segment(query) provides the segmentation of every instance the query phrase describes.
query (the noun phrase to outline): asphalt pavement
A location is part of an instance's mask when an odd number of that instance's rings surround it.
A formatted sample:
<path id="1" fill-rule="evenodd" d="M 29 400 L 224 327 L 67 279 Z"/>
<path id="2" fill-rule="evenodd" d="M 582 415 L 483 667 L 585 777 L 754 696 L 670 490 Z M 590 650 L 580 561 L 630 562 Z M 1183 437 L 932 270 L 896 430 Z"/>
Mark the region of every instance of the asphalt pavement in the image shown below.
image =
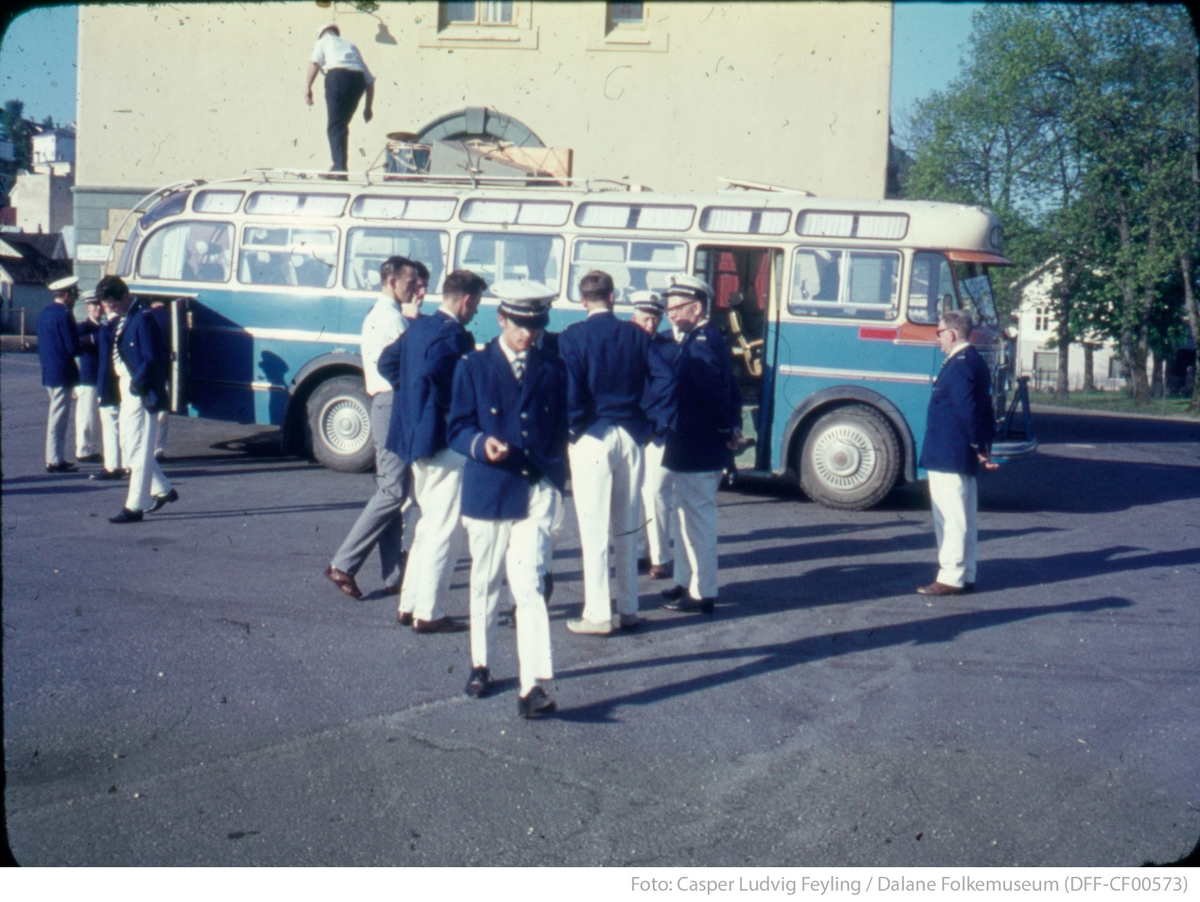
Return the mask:
<path id="1" fill-rule="evenodd" d="M 321 572 L 373 489 L 372 476 L 339 474 L 282 453 L 272 429 L 172 417 L 166 471 L 182 497 L 140 524 L 111 526 L 125 491 L 79 474 L 46 475 L 41 462 L 46 402 L 34 354 L 0 354 L 3 459 L 3 710 L 7 842 L 21 865 L 1085 866 L 1177 861 L 1200 837 L 1200 423 L 1042 411 L 1035 417 L 1042 450 L 981 482 L 981 565 L 975 594 L 934 600 L 913 593 L 936 573 L 931 518 L 923 490 L 898 491 L 873 512 L 823 510 L 783 483 L 753 483 L 720 494 L 720 600 L 712 618 L 659 608 L 660 583 L 642 577 L 643 628 L 605 638 L 570 635 L 564 621 L 579 614 L 583 590 L 573 506 L 555 553 L 551 618 L 559 715 L 531 723 L 517 719 L 515 637 L 503 629 L 493 669 L 499 692 L 476 702 L 462 693 L 470 667 L 467 632 L 419 636 L 395 623 L 396 598 L 383 596 L 374 555 L 359 575 L 367 596 L 357 603 L 336 591 Z M 459 562 L 448 612 L 466 617 L 468 561 Z"/>

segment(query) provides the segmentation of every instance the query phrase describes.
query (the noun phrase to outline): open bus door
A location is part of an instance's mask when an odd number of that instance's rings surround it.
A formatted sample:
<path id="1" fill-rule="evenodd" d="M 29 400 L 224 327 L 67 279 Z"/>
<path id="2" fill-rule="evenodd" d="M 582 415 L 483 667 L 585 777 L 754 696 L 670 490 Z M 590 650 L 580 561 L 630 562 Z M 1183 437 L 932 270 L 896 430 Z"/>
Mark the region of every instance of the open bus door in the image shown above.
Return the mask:
<path id="1" fill-rule="evenodd" d="M 189 327 L 190 321 L 189 298 L 178 297 L 168 302 L 170 311 L 170 326 L 169 335 L 164 337 L 168 339 L 170 361 L 168 390 L 170 407 L 170 412 L 186 414 L 190 395 L 188 381 L 189 341 Z"/>
<path id="2" fill-rule="evenodd" d="M 782 286 L 784 252 L 779 248 L 701 245 L 696 251 L 695 273 L 713 287 L 714 294 L 708 317 L 724 334 L 732 356 L 733 372 L 743 399 L 742 431 L 748 443 L 734 460 L 738 470 L 763 470 L 769 468 L 769 441 L 759 442 L 759 436 L 770 436 L 771 404 L 775 349 L 779 329 L 768 327 L 773 319 L 777 324 Z"/>

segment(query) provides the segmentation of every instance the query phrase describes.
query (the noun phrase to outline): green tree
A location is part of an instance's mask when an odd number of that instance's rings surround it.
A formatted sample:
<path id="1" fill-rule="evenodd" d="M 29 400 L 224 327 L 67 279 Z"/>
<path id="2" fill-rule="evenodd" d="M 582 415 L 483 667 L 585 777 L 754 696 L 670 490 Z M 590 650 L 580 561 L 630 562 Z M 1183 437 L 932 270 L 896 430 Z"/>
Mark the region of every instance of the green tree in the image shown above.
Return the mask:
<path id="1" fill-rule="evenodd" d="M 1065 392 L 1069 343 L 1099 327 L 1119 343 L 1137 401 L 1149 399 L 1146 360 L 1167 332 L 1159 327 L 1169 272 L 1187 270 L 1185 300 L 1195 283 L 1197 184 L 1194 169 L 1197 140 L 1196 39 L 1188 13 L 1181 5 L 992 5 L 977 13 L 963 71 L 946 92 L 935 93 L 918 105 L 907 127 L 910 164 L 901 190 L 907 196 L 986 204 L 1011 224 L 1010 260 L 1027 273 L 1054 256 L 1062 276 L 1054 293 L 1059 353 L 1058 392 Z M 1019 284 L 1002 299 L 1008 306 L 1018 302 Z"/>

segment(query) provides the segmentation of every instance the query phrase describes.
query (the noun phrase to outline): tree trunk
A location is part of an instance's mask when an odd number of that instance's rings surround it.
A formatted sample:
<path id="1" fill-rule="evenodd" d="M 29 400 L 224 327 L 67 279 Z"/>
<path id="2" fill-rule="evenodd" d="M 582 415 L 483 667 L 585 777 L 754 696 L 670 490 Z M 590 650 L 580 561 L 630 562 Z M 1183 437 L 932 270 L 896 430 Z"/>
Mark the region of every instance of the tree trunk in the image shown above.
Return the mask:
<path id="1" fill-rule="evenodd" d="M 1193 263 L 1190 251 L 1185 251 L 1180 260 L 1181 271 L 1183 276 L 1186 317 L 1196 349 L 1196 360 L 1193 366 L 1192 395 L 1188 408 L 1190 413 L 1200 413 L 1200 314 L 1193 286 Z"/>
<path id="2" fill-rule="evenodd" d="M 1092 392 L 1096 391 L 1094 375 L 1094 355 L 1095 345 L 1089 342 L 1083 342 L 1084 364 L 1083 391 Z"/>
<path id="3" fill-rule="evenodd" d="M 1162 398 L 1165 394 L 1165 361 L 1159 354 L 1154 353 L 1151 368 L 1151 373 L 1150 394 L 1152 398 Z"/>

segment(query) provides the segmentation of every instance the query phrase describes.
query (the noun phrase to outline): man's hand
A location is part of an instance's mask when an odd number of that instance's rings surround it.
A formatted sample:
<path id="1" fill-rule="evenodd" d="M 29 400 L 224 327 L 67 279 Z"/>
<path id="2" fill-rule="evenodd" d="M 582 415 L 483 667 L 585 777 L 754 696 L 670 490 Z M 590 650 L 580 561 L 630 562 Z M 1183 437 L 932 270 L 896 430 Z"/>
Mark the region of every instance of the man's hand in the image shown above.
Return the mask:
<path id="1" fill-rule="evenodd" d="M 364 121 L 368 123 L 372 120 L 373 116 L 373 111 L 369 106 L 364 109 Z"/>
<path id="2" fill-rule="evenodd" d="M 308 106 L 312 106 L 314 102 L 312 90 L 311 86 L 307 86 L 305 90 L 304 95 L 305 101 Z"/>
<path id="3" fill-rule="evenodd" d="M 991 461 L 987 454 L 977 454 L 978 458 L 982 466 L 985 471 L 995 471 L 999 469 L 1000 465 Z"/>
<path id="4" fill-rule="evenodd" d="M 731 451 L 737 453 L 744 449 L 746 445 L 746 441 L 740 428 L 734 428 L 731 432 L 730 438 L 726 443 L 726 447 Z"/>
<path id="5" fill-rule="evenodd" d="M 492 436 L 488 436 L 485 440 L 485 454 L 489 462 L 496 463 L 500 462 L 508 458 L 510 451 L 508 444 Z"/>

